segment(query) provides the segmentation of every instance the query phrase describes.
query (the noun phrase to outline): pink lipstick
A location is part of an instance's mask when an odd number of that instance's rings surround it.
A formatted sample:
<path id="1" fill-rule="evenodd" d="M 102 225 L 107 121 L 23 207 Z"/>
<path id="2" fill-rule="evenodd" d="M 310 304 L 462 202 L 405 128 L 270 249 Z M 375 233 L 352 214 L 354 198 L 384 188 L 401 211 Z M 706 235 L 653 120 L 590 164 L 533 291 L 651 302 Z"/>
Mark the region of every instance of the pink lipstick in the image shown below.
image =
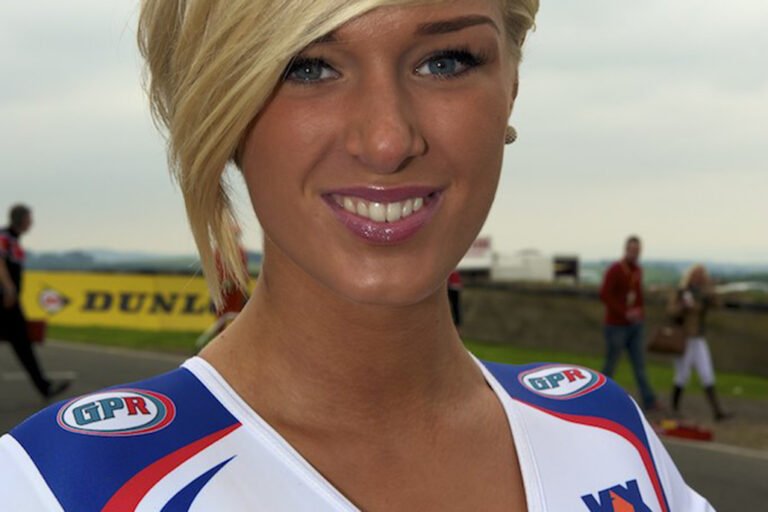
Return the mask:
<path id="1" fill-rule="evenodd" d="M 440 203 L 442 190 L 436 187 L 413 186 L 393 188 L 360 187 L 337 189 L 326 192 L 323 197 L 334 213 L 337 219 L 353 234 L 373 244 L 388 245 L 404 242 L 413 236 L 431 219 Z"/>

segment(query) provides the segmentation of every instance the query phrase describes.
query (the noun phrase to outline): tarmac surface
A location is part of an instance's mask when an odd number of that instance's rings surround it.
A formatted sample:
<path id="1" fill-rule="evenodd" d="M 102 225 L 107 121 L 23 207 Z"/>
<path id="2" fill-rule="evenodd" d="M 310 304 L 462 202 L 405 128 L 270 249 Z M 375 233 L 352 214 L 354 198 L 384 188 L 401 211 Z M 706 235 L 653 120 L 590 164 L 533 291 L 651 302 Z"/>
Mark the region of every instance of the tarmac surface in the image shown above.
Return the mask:
<path id="1" fill-rule="evenodd" d="M 739 512 L 768 510 L 768 451 L 751 449 L 716 443 L 700 443 L 665 439 L 665 444 L 687 482 L 701 494 L 707 497 L 718 512 Z M 114 384 L 131 382 L 174 369 L 186 358 L 181 356 L 96 347 L 49 341 L 37 350 L 43 367 L 51 378 L 75 378 L 71 387 L 56 400 L 77 396 Z M 0 433 L 4 433 L 24 419 L 46 405 L 29 382 L 7 343 L 0 343 Z"/>

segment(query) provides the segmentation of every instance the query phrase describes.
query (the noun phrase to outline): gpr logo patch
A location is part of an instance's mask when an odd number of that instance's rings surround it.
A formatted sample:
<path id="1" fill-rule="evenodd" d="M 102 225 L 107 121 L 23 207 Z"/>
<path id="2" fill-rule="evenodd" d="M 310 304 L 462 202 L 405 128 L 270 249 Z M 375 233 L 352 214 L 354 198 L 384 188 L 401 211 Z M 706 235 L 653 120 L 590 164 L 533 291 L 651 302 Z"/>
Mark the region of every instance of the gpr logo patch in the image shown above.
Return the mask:
<path id="1" fill-rule="evenodd" d="M 114 389 L 87 395 L 70 401 L 59 410 L 57 420 L 60 427 L 71 432 L 99 436 L 132 436 L 152 433 L 161 430 L 172 422 L 176 413 L 175 406 L 171 399 L 164 395 L 153 391 L 134 389 Z"/>
<path id="2" fill-rule="evenodd" d="M 652 512 L 652 510 L 644 503 L 636 480 L 626 481 L 625 486 L 617 485 L 599 492 L 597 498 L 590 494 L 580 497 L 590 512 Z"/>
<path id="3" fill-rule="evenodd" d="M 570 365 L 560 365 L 554 364 L 529 370 L 520 374 L 518 378 L 522 385 L 535 393 L 548 398 L 559 399 L 570 399 L 585 395 L 601 387 L 607 381 L 604 375 L 587 368 Z"/>

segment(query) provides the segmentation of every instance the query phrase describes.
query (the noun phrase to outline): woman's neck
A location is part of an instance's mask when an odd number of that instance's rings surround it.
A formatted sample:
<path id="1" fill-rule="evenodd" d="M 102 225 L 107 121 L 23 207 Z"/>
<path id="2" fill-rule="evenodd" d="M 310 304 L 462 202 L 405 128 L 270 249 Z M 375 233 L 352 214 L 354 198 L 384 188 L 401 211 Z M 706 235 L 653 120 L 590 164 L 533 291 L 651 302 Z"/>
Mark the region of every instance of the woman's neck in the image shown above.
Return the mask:
<path id="1" fill-rule="evenodd" d="M 452 322 L 446 294 L 440 289 L 418 303 L 407 306 L 386 306 L 354 303 L 317 283 L 300 282 L 305 276 L 295 273 L 279 273 L 275 279 L 266 270 L 260 278 L 249 303 L 234 323 L 201 354 L 215 366 L 252 407 L 273 421 L 290 424 L 332 425 L 341 413 L 352 424 L 391 422 L 410 421 L 417 414 L 425 414 L 459 400 L 474 388 L 471 384 L 484 385 L 482 374 L 465 351 Z"/>

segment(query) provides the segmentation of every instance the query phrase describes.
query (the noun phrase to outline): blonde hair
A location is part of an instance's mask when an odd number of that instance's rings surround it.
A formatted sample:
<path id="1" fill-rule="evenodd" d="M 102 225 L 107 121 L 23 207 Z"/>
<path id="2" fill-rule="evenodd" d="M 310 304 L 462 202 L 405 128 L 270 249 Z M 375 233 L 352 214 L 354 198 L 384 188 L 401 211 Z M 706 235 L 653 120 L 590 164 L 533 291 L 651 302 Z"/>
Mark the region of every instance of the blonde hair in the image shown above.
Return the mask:
<path id="1" fill-rule="evenodd" d="M 291 59 L 306 46 L 355 17 L 381 6 L 432 3 L 421 0 L 142 0 L 137 42 L 148 67 L 147 86 L 153 116 L 158 126 L 167 130 L 169 166 L 182 191 L 189 221 L 212 296 L 217 305 L 221 302 L 221 281 L 233 280 L 242 291 L 246 289 L 248 277 L 241 264 L 236 238 L 230 225 L 236 223 L 223 172 L 228 162 L 238 163 L 238 153 L 249 126 L 276 87 Z M 512 56 L 519 61 L 521 46 L 538 10 L 538 0 L 500 0 Z M 214 251 L 219 251 L 221 272 L 216 271 Z"/>
<path id="2" fill-rule="evenodd" d="M 708 272 L 705 266 L 701 264 L 695 264 L 686 269 L 686 270 L 681 277 L 679 284 L 679 289 L 688 289 L 695 274 L 701 272 L 703 276 L 704 286 L 709 288 L 711 285 L 711 280 Z"/>

